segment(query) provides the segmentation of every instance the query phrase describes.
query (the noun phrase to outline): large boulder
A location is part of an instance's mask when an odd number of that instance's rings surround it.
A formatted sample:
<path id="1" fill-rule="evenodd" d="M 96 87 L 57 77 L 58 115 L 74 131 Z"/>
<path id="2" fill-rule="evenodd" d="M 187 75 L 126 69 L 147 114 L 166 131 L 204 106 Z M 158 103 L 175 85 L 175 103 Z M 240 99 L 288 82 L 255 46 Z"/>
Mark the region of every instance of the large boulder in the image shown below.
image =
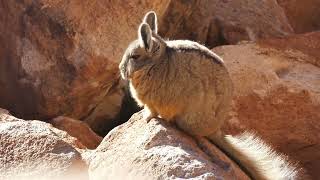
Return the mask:
<path id="1" fill-rule="evenodd" d="M 148 124 L 142 117 L 141 112 L 132 116 L 130 120 L 124 124 L 114 129 L 106 136 L 102 142 L 90 157 L 88 157 L 90 163 L 89 170 L 89 175 L 91 179 L 99 180 L 106 179 L 197 179 L 249 179 L 243 172 L 212 144 L 210 149 L 214 149 L 216 157 L 221 160 L 220 164 L 211 162 L 209 157 L 199 148 L 193 139 L 189 136 L 163 121 L 158 119 L 152 119 Z"/>
<path id="2" fill-rule="evenodd" d="M 118 86 L 118 64 L 125 49 L 130 41 L 136 38 L 136 30 L 144 14 L 152 8 L 160 14 L 162 14 L 169 1 L 158 1 L 142 2 L 138 0 L 114 1 L 81 0 L 65 1 L 37 0 L 24 0 L 22 1 L 1 1 L 0 10 L 0 106 L 9 110 L 12 114 L 25 119 L 50 119 L 59 115 L 63 115 L 78 119 L 84 120 L 88 118 L 91 123 L 97 119 L 112 119 L 119 110 L 121 105 L 123 93 L 114 91 Z"/>
<path id="3" fill-rule="evenodd" d="M 320 87 L 320 32 L 316 32 L 308 34 L 297 35 L 284 38 L 265 40 L 254 43 L 247 43 L 236 45 L 225 46 L 214 48 L 213 51 L 222 56 L 230 72 L 234 85 L 234 97 L 233 110 L 231 117 L 225 129 L 226 133 L 236 134 L 244 130 L 255 131 L 265 140 L 271 144 L 281 152 L 285 153 L 300 163 L 313 178 L 319 177 L 320 159 Z"/>
<path id="4" fill-rule="evenodd" d="M 319 22 L 320 16 L 320 1 L 318 0 L 302 0 L 304 1 L 298 0 L 277 0 L 280 6 L 282 6 L 290 23 L 292 27 L 296 33 L 310 32 L 311 31 L 320 30 L 320 20 Z"/>
<path id="5" fill-rule="evenodd" d="M 59 130 L 44 122 L 34 120 L 32 121 L 25 121 L 14 117 L 4 113 L 3 112 L 0 116 L 0 179 L 59 179 L 63 178 L 68 179 L 88 179 L 88 174 L 86 162 L 82 158 L 80 152 L 84 150 L 85 148 L 78 140 L 70 136 L 65 132 Z"/>
<path id="6" fill-rule="evenodd" d="M 240 41 L 247 40 L 255 40 L 263 38 L 283 36 L 292 33 L 293 31 L 286 17 L 282 8 L 278 5 L 276 0 L 267 0 L 261 1 L 243 0 L 239 1 L 231 0 L 193 0 L 189 1 L 181 0 L 171 1 L 160 22 L 160 34 L 171 39 L 189 39 L 197 41 L 211 47 L 223 44 L 234 44 Z"/>

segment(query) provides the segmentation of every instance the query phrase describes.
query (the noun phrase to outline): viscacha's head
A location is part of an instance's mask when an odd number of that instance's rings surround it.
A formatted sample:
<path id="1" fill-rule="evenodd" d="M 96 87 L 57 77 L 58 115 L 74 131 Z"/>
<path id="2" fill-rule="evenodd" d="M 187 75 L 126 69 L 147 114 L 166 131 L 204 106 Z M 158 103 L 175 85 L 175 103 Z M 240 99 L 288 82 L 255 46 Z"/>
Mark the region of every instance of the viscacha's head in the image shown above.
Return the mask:
<path id="1" fill-rule="evenodd" d="M 142 23 L 138 29 L 138 39 L 130 43 L 124 54 L 121 62 L 119 66 L 120 72 L 123 79 L 130 79 L 136 71 L 146 68 L 150 67 L 161 60 L 161 58 L 165 52 L 166 46 L 165 42 L 157 33 L 157 17 L 154 11 L 149 11 L 145 16 Z"/>

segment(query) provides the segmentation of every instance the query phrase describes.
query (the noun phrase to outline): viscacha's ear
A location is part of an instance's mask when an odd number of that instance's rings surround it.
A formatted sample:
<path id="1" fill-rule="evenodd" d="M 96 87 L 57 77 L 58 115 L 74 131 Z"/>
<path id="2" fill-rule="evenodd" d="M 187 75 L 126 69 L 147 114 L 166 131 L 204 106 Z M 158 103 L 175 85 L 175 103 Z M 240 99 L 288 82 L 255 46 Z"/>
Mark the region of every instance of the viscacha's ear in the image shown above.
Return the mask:
<path id="1" fill-rule="evenodd" d="M 149 11 L 145 16 L 143 20 L 143 24 L 144 23 L 148 24 L 153 32 L 157 34 L 158 29 L 157 24 L 157 16 L 155 12 L 153 11 Z"/>
<path id="2" fill-rule="evenodd" d="M 138 35 L 139 37 L 139 41 L 141 46 L 144 47 L 147 52 L 151 52 L 153 44 L 152 37 L 152 32 L 149 25 L 145 23 L 142 23 L 139 28 Z"/>

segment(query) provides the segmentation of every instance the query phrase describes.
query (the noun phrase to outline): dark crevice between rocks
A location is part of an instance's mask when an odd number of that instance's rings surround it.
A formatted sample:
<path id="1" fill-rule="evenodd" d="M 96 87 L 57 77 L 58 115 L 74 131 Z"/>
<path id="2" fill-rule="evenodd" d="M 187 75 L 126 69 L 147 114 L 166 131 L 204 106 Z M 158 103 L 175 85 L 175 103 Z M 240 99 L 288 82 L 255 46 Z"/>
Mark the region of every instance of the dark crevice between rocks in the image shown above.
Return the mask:
<path id="1" fill-rule="evenodd" d="M 144 108 L 139 107 L 136 102 L 131 95 L 131 94 L 128 89 L 126 89 L 124 90 L 125 94 L 122 105 L 120 112 L 121 116 L 119 116 L 120 118 L 127 119 L 127 120 L 135 113 L 143 109 Z"/>
<path id="2" fill-rule="evenodd" d="M 115 127 L 124 123 L 128 121 L 134 113 L 139 112 L 139 111 L 144 108 L 139 107 L 135 101 L 132 97 L 130 93 L 127 88 L 124 88 L 123 91 L 125 92 L 124 99 L 123 97 L 121 108 L 119 113 L 115 119 L 114 124 L 114 126 L 109 129 L 108 129 L 107 133 Z"/>
<path id="3" fill-rule="evenodd" d="M 137 104 L 130 94 L 130 93 L 128 89 L 128 84 L 126 87 L 122 87 L 121 89 L 124 93 L 124 97 L 123 97 L 120 110 L 116 117 L 111 119 L 106 118 L 106 119 L 102 121 L 96 122 L 94 123 L 99 123 L 94 125 L 96 127 L 91 127 L 97 134 L 103 137 L 109 133 L 112 129 L 126 122 L 130 119 L 133 114 L 141 110 L 142 108 L 137 105 Z M 94 107 L 91 111 L 92 112 L 94 111 Z M 118 86 L 118 83 L 117 85 L 114 86 Z"/>
<path id="4" fill-rule="evenodd" d="M 212 20 L 208 28 L 206 40 L 205 45 L 207 47 L 210 49 L 214 48 L 215 47 L 225 45 L 229 45 L 229 44 L 223 33 L 223 29 L 221 25 L 221 23 L 219 23 L 218 19 L 213 19 L 215 20 Z"/>

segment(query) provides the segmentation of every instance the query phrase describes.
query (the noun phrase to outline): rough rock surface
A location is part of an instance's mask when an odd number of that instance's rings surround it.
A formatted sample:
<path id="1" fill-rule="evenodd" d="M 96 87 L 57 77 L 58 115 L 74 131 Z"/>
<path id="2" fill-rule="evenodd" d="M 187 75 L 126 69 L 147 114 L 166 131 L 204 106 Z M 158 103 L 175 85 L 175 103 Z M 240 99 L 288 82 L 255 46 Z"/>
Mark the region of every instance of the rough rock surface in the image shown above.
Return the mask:
<path id="1" fill-rule="evenodd" d="M 3 114 L 10 114 L 8 110 L 0 108 L 0 115 Z"/>
<path id="2" fill-rule="evenodd" d="M 90 149 L 94 149 L 99 145 L 102 140 L 102 137 L 98 136 L 95 132 L 93 132 L 89 126 L 84 122 L 67 117 L 60 116 L 56 118 L 55 118 L 49 122 L 56 128 L 65 131 L 70 135 L 77 138 L 84 146 Z"/>
<path id="3" fill-rule="evenodd" d="M 290 23 L 292 27 L 296 33 L 310 32 L 311 31 L 320 30 L 320 20 L 319 22 L 320 16 L 320 1 L 318 0 L 302 0 L 304 1 L 298 0 L 277 0 L 280 6 L 282 6 Z"/>
<path id="4" fill-rule="evenodd" d="M 267 0 L 261 1 L 243 0 L 239 1 L 229 0 L 193 0 L 189 1 L 181 0 L 171 1 L 164 15 L 160 24 L 160 33 L 166 37 L 173 39 L 191 39 L 205 44 L 210 47 L 223 44 L 234 44 L 243 40 L 255 40 L 261 38 L 276 37 L 286 35 L 292 33 L 293 31 L 284 13 L 282 8 L 278 5 L 276 0 Z"/>
<path id="5" fill-rule="evenodd" d="M 113 89 L 117 88 L 118 74 L 118 64 L 124 50 L 130 41 L 136 38 L 136 30 L 143 16 L 148 10 L 154 9 L 161 15 L 169 1 L 156 1 L 144 2 L 136 0 L 112 1 L 112 5 L 109 1 L 85 0 L 63 1 L 41 0 L 25 0 L 23 1 L 1 1 L 0 12 L 0 106 L 9 110 L 12 114 L 25 119 L 50 119 L 59 115 L 63 115 L 83 120 L 105 117 L 112 118 L 120 108 L 122 97 L 121 93 L 114 99 Z"/>
<path id="6" fill-rule="evenodd" d="M 313 178 L 319 177 L 320 159 L 320 120 L 320 68 L 319 63 L 320 55 L 319 51 L 320 43 L 320 32 L 307 34 L 299 35 L 278 39 L 273 39 L 261 41 L 257 43 L 249 43 L 237 45 L 217 47 L 212 50 L 222 56 L 228 67 L 234 83 L 235 94 L 234 97 L 234 109 L 231 115 L 231 119 L 225 129 L 229 133 L 235 134 L 244 130 L 254 130 L 265 140 L 271 144 L 281 152 L 284 152 L 292 158 L 302 163 L 301 164 Z"/>
<path id="7" fill-rule="evenodd" d="M 141 113 L 137 113 L 126 123 L 116 128 L 109 133 L 93 154 L 90 161 L 89 174 L 90 178 L 97 180 L 102 179 L 125 179 L 129 177 L 133 179 L 174 179 L 183 178 L 206 179 L 228 179 L 236 177 L 236 179 L 247 179 L 245 175 L 233 164 L 228 164 L 224 166 L 219 166 L 211 162 L 206 154 L 201 151 L 193 139 L 170 125 L 158 119 L 153 119 L 148 123 L 142 119 Z M 224 159 L 226 157 L 216 149 L 218 158 Z"/>
<path id="8" fill-rule="evenodd" d="M 85 147 L 74 138 L 68 135 L 67 133 L 54 128 L 50 124 L 38 121 L 25 121 L 6 114 L 0 114 L 0 179 L 35 179 L 40 178 L 45 179 L 74 178 L 87 179 L 88 177 L 86 163 L 82 160 L 80 152 L 77 149 Z"/>

